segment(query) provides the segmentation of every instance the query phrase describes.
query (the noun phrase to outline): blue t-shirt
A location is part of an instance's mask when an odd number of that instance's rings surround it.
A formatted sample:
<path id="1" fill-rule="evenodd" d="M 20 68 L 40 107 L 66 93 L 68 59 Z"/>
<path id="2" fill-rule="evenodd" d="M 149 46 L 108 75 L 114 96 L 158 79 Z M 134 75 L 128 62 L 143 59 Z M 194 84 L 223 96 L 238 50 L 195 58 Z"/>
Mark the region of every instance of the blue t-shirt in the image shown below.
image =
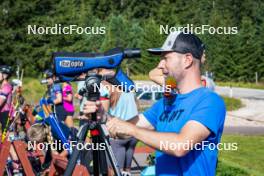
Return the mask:
<path id="1" fill-rule="evenodd" d="M 136 106 L 135 96 L 133 92 L 122 92 L 116 105 L 114 108 L 109 108 L 109 113 L 110 115 L 118 118 L 122 120 L 126 121 L 131 119 L 137 115 L 138 115 L 137 104 Z"/>
<path id="2" fill-rule="evenodd" d="M 164 112 L 164 98 L 155 103 L 152 107 L 143 113 L 146 118 L 158 132 L 172 132 L 179 133 L 184 125 L 190 120 L 194 120 L 200 123 L 209 129 L 211 133 L 206 140 L 204 150 L 191 150 L 187 155 L 180 157 L 173 156 L 160 151 L 156 151 L 156 175 L 173 175 L 194 176 L 192 175 L 202 176 L 206 175 L 211 176 L 215 175 L 217 161 L 218 151 L 216 148 L 212 150 L 208 145 L 210 143 L 216 144 L 220 142 L 221 135 L 222 135 L 226 111 L 224 102 L 220 96 L 208 89 L 204 87 L 193 90 L 192 92 L 185 94 L 178 94 L 171 105 L 171 109 L 166 115 Z"/>
<path id="3" fill-rule="evenodd" d="M 62 89 L 60 84 L 53 84 L 51 88 L 50 89 L 49 94 L 50 98 L 54 101 L 56 98 L 56 94 L 58 93 L 62 93 Z"/>

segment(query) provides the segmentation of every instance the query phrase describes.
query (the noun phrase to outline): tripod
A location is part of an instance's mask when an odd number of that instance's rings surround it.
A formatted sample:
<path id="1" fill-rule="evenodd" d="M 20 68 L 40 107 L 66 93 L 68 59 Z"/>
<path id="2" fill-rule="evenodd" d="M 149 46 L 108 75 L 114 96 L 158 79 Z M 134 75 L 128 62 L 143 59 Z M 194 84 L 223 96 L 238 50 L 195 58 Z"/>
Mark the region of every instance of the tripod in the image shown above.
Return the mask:
<path id="1" fill-rule="evenodd" d="M 89 129 L 90 131 L 91 129 L 92 139 L 92 143 L 96 145 L 102 143 L 106 146 L 106 151 L 98 150 L 93 150 L 93 172 L 95 176 L 99 176 L 101 172 L 102 175 L 107 175 L 107 171 L 108 169 L 107 164 L 106 153 L 108 157 L 113 168 L 115 175 L 120 176 L 121 176 L 121 173 L 115 157 L 112 150 L 109 140 L 109 135 L 107 130 L 104 124 L 98 121 L 96 113 L 93 113 L 90 121 L 83 125 L 80 130 L 77 136 L 78 137 L 78 141 L 77 145 L 81 143 L 82 144 L 84 144 Z M 100 96 L 100 93 L 99 88 L 101 80 L 101 76 L 94 74 L 90 74 L 92 75 L 87 76 L 85 81 L 85 85 L 86 89 L 85 88 L 86 95 L 88 100 L 93 101 L 99 100 Z M 80 150 L 79 150 L 75 147 L 71 156 L 68 163 L 67 167 L 65 171 L 64 176 L 71 176 L 74 169 L 80 153 Z"/>

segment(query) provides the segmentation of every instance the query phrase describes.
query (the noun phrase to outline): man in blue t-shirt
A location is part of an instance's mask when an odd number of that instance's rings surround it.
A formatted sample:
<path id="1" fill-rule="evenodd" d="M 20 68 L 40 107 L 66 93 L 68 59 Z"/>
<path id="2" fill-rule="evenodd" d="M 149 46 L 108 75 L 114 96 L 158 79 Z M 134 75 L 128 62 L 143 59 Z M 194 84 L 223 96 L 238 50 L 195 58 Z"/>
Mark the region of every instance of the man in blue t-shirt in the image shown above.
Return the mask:
<path id="1" fill-rule="evenodd" d="M 197 36 L 180 32 L 174 32 L 169 35 L 161 48 L 149 49 L 149 53 L 161 55 L 162 59 L 158 66 L 163 72 L 164 76 L 171 76 L 176 80 L 178 93 L 176 95 L 165 97 L 160 100 L 142 114 L 138 115 L 128 122 L 125 122 L 115 118 L 108 121 L 107 126 L 112 137 L 118 136 L 119 137 L 132 136 L 148 145 L 157 149 L 156 154 L 156 175 L 182 175 L 186 176 L 201 175 L 215 175 L 216 171 L 218 151 L 217 145 L 220 141 L 223 130 L 226 110 L 222 98 L 210 90 L 203 87 L 201 83 L 201 74 L 200 70 L 201 60 L 204 48 L 203 44 Z M 87 102 L 84 108 L 84 113 L 89 113 L 93 112 L 100 107 L 100 103 Z"/>

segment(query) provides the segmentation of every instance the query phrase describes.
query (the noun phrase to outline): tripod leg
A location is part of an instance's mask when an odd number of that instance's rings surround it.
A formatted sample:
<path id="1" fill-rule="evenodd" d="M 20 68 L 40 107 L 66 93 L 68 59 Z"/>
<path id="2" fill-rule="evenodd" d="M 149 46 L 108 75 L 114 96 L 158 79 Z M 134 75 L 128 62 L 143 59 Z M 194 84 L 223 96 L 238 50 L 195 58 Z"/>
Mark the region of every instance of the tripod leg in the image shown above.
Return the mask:
<path id="1" fill-rule="evenodd" d="M 99 176 L 100 173 L 99 164 L 100 159 L 99 152 L 98 150 L 93 150 L 93 173 L 95 176 Z M 94 136 L 93 135 L 92 140 L 93 145 L 99 144 L 99 136 Z"/>
<path id="2" fill-rule="evenodd" d="M 77 146 L 74 149 L 72 154 L 69 160 L 67 167 L 65 171 L 64 176 L 71 176 L 75 167 L 77 161 L 80 153 L 80 150 L 77 149 Z M 89 128 L 89 124 L 85 124 L 80 130 L 81 130 L 80 132 L 79 139 L 77 145 L 78 145 L 80 143 L 84 144 Z"/>
<path id="3" fill-rule="evenodd" d="M 111 146 L 109 141 L 109 137 L 108 133 L 104 124 L 103 124 L 99 125 L 99 127 L 101 136 L 101 140 L 105 143 L 106 149 L 106 153 L 107 153 L 112 166 L 115 174 L 116 176 L 120 176 L 122 175 L 119 167 L 115 157 Z"/>
<path id="4" fill-rule="evenodd" d="M 132 159 L 135 163 L 139 171 L 140 170 L 141 172 L 141 168 L 139 164 L 133 155 Z"/>

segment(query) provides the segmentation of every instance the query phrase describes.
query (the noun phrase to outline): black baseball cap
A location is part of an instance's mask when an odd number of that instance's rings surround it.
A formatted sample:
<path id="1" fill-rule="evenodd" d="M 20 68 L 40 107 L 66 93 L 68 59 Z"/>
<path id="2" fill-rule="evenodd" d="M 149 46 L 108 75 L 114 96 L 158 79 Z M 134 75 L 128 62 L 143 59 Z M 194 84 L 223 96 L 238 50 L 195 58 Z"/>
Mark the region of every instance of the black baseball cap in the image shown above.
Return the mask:
<path id="1" fill-rule="evenodd" d="M 1 65 L 0 68 L 0 72 L 3 73 L 10 75 L 12 74 L 12 70 L 11 66 L 5 65 Z"/>
<path id="2" fill-rule="evenodd" d="M 43 74 L 44 78 L 46 78 L 47 79 L 52 77 L 54 74 L 52 69 L 48 69 L 44 71 L 44 76 Z"/>
<path id="3" fill-rule="evenodd" d="M 178 31 L 177 31 L 169 34 L 166 40 L 161 48 L 152 48 L 147 50 L 149 53 L 157 55 L 160 55 L 165 52 L 175 52 L 183 54 L 190 53 L 194 56 L 193 57 L 200 60 L 202 57 L 203 53 L 205 49 L 205 46 L 199 38 L 195 35 L 190 33 L 186 33 Z"/>

